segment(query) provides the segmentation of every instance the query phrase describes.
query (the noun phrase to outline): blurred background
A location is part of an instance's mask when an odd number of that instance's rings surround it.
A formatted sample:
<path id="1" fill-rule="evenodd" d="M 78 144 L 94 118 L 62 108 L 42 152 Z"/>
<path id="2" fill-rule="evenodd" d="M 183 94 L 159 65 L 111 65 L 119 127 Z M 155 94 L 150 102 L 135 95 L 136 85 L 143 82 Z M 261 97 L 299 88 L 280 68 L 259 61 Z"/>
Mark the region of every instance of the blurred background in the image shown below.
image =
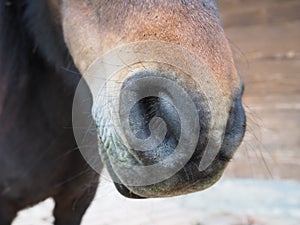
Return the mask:
<path id="1" fill-rule="evenodd" d="M 239 72 L 245 82 L 246 88 L 244 98 L 244 103 L 248 118 L 247 131 L 244 141 L 228 168 L 222 180 L 211 188 L 205 191 L 185 196 L 167 199 L 141 200 L 128 200 L 119 195 L 113 186 L 107 174 L 102 175 L 101 182 L 96 199 L 84 218 L 83 225 L 221 225 L 300 225 L 300 219 L 300 0 L 219 0 L 219 5 L 223 20 L 223 26 L 232 46 Z M 49 225 L 53 220 L 50 212 L 54 206 L 52 200 L 47 200 L 38 206 L 20 213 L 13 225 Z"/>
<path id="2" fill-rule="evenodd" d="M 219 4 L 226 34 L 231 42 L 239 71 L 245 82 L 246 86 L 244 100 L 248 118 L 248 129 L 244 142 L 229 169 L 227 175 L 235 177 L 266 178 L 300 179 L 300 0 L 294 0 L 221 0 Z"/>

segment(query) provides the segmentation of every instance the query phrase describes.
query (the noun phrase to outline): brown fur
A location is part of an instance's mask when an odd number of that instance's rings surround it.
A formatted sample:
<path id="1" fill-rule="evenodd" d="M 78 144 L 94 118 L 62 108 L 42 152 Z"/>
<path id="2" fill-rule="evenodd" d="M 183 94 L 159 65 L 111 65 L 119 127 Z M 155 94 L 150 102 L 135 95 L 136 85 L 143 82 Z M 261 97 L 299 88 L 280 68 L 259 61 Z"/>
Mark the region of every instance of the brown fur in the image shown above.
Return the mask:
<path id="1" fill-rule="evenodd" d="M 214 12 L 195 1 L 191 1 L 183 6 L 182 1 L 130 1 L 130 4 L 126 1 L 93 1 L 97 3 L 88 3 L 82 4 L 80 1 L 66 1 L 64 16 L 64 27 L 65 37 L 71 53 L 79 69 L 83 73 L 92 62 L 94 60 L 105 52 L 119 45 L 138 41 L 149 40 L 158 40 L 176 43 L 194 53 L 202 59 L 214 72 L 218 81 L 223 88 L 224 95 L 232 96 L 231 90 L 240 87 L 240 80 L 235 69 L 231 51 L 218 17 Z M 82 26 L 78 29 L 73 29 L 74 26 L 81 22 Z M 83 25 L 81 20 L 82 17 L 89 18 Z M 89 33 L 88 37 L 85 35 Z"/>

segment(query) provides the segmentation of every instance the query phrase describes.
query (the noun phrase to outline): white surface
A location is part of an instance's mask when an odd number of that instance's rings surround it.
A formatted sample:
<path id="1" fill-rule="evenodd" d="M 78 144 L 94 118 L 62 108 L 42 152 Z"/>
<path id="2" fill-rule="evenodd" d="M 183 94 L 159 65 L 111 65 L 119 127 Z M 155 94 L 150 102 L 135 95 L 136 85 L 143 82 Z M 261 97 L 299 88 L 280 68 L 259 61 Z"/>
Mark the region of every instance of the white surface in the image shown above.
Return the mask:
<path id="1" fill-rule="evenodd" d="M 98 190 L 96 198 L 83 219 L 83 225 L 169 225 L 300 225 L 300 184 L 292 181 L 275 181 L 253 180 L 228 180 L 224 179 L 211 188 L 202 192 L 180 197 L 165 199 L 131 200 L 124 198 L 118 194 L 111 182 L 104 177 Z M 53 220 L 51 214 L 54 204 L 52 200 L 48 200 L 31 209 L 20 212 L 13 225 L 50 225 Z"/>

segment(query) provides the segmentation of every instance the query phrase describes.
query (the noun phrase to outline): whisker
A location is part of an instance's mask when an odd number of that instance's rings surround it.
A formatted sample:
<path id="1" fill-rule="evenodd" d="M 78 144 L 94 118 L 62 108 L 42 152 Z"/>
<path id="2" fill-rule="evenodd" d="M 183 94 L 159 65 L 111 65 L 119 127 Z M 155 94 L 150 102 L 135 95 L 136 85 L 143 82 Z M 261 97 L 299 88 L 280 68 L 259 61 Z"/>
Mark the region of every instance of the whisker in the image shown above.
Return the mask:
<path id="1" fill-rule="evenodd" d="M 68 69 L 70 68 L 62 67 L 61 68 L 61 69 L 67 72 L 69 72 L 73 74 L 80 75 L 82 74 L 78 72 L 79 71 Z"/>

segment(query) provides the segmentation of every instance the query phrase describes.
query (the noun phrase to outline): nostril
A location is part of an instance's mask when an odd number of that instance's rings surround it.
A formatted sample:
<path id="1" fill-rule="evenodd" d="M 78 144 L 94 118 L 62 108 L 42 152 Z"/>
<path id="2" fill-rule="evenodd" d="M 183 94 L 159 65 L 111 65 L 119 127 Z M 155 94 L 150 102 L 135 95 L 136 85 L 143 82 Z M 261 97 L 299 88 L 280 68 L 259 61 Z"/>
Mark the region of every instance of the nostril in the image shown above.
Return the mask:
<path id="1" fill-rule="evenodd" d="M 151 64 L 148 69 L 146 66 L 129 70 L 131 71 L 124 70 L 120 76 L 125 77 L 120 88 L 118 95 L 118 119 L 121 129 L 120 133 L 128 151 L 136 159 L 135 163 L 140 163 L 146 166 L 150 165 L 169 168 L 171 174 L 172 168 L 179 169 L 190 160 L 195 151 L 201 152 L 206 145 L 201 137 L 206 134 L 210 113 L 207 106 L 208 102 L 205 95 L 199 94 L 197 90 L 201 90 L 196 82 L 188 75 L 174 67 L 165 66 L 159 67 Z M 166 133 L 155 132 L 158 130 L 164 130 L 160 128 L 165 128 Z M 196 145 L 200 141 L 205 145 Z M 145 142 L 150 143 L 150 145 L 143 143 Z M 199 146 L 202 149 L 195 149 Z M 142 146 L 148 146 L 146 148 L 140 147 Z M 156 137 L 157 133 L 159 137 Z"/>
<path id="2" fill-rule="evenodd" d="M 162 119 L 166 123 L 168 131 L 178 138 L 180 135 L 180 119 L 175 107 L 166 99 L 154 96 L 149 96 L 138 101 L 130 111 L 129 123 L 133 133 L 140 139 L 145 139 L 151 135 L 149 125 L 153 118 L 158 117 Z"/>
<path id="3" fill-rule="evenodd" d="M 220 157 L 226 161 L 227 161 L 233 157 L 234 152 L 238 147 L 241 143 L 245 133 L 246 127 L 246 117 L 241 98 L 242 97 L 239 93 L 235 99 L 232 106 L 226 128 L 222 147 Z"/>
<path id="4" fill-rule="evenodd" d="M 131 108 L 129 116 L 129 123 L 131 131 L 137 138 L 144 140 L 148 138 L 152 135 L 151 130 L 157 130 L 158 127 L 165 125 L 166 127 L 166 134 L 155 134 L 158 135 L 165 135 L 162 137 L 152 137 L 155 142 L 153 148 L 148 151 L 139 151 L 135 150 L 135 155 L 141 160 L 147 162 L 147 164 L 152 164 L 159 160 L 160 160 L 172 154 L 178 143 L 180 136 L 181 128 L 180 119 L 175 107 L 172 103 L 165 99 L 155 96 L 150 96 L 140 100 Z"/>

